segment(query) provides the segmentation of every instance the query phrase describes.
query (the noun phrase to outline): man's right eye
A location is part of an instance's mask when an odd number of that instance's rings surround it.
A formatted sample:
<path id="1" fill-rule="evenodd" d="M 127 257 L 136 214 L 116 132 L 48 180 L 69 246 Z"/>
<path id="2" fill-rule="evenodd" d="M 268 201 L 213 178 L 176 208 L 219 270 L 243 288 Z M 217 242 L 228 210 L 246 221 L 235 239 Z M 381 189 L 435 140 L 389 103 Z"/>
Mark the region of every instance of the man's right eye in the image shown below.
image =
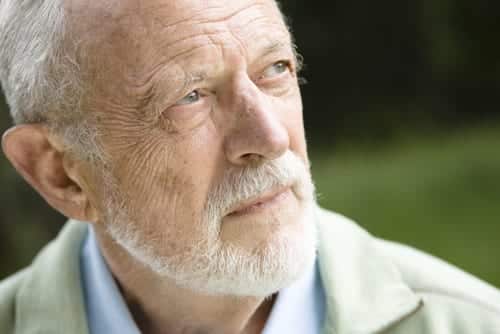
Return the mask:
<path id="1" fill-rule="evenodd" d="M 199 101 L 201 97 L 200 93 L 196 90 L 195 90 L 191 92 L 183 98 L 175 103 L 175 105 L 179 106 L 183 105 L 187 105 L 195 103 Z"/>

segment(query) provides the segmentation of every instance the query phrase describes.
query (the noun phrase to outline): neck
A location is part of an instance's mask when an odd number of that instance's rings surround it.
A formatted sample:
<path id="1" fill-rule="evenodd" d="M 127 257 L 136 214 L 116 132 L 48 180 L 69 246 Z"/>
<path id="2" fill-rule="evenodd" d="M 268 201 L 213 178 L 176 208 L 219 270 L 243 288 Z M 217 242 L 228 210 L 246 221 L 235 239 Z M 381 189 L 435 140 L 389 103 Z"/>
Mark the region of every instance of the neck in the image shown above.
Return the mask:
<path id="1" fill-rule="evenodd" d="M 213 333 L 222 334 L 252 334 L 261 332 L 270 313 L 275 298 L 228 296 L 215 296 L 205 295 L 181 287 L 167 278 L 158 276 L 143 264 L 139 262 L 98 228 L 96 228 L 96 234 L 100 248 L 127 303 L 130 311 L 137 325 L 142 333 L 154 334 L 158 333 L 207 334 Z"/>

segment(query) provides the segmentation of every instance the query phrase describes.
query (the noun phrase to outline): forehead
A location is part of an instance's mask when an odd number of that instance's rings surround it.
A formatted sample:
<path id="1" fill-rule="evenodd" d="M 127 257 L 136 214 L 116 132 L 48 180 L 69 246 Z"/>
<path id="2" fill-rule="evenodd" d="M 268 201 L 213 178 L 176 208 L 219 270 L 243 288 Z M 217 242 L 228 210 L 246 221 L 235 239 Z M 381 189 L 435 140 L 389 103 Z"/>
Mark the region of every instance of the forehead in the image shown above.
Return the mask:
<path id="1" fill-rule="evenodd" d="M 197 71 L 206 72 L 214 70 L 218 72 L 228 64 L 229 54 L 236 55 L 233 59 L 244 60 L 248 63 L 253 62 L 275 45 L 291 45 L 290 35 L 284 23 L 280 10 L 274 0 L 105 0 L 101 1 L 81 0 L 66 0 L 72 34 L 77 42 L 81 72 L 88 76 L 85 80 L 92 83 L 89 96 L 126 96 L 137 100 L 137 96 L 150 94 L 152 86 L 157 85 L 160 77 L 165 92 L 175 91 L 180 84 L 171 78 L 179 78 Z"/>
<path id="2" fill-rule="evenodd" d="M 105 1 L 69 0 L 68 10 L 74 36 L 80 39 L 80 43 L 98 46 L 90 52 L 104 51 L 107 53 L 112 52 L 119 56 L 126 58 L 135 52 L 155 49 L 164 56 L 170 53 L 182 53 L 182 49 L 197 44 L 222 44 L 230 42 L 243 48 L 268 44 L 274 39 L 289 42 L 289 35 L 279 10 L 274 0 L 109 0 Z M 135 64 L 138 60 L 137 56 L 132 56 Z"/>

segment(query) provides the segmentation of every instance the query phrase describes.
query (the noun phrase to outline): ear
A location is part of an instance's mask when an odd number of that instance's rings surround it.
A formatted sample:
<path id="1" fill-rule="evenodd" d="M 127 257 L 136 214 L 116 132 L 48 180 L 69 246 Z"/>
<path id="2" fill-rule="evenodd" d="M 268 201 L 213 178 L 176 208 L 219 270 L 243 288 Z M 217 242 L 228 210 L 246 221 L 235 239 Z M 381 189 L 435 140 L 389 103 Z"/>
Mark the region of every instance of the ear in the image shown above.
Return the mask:
<path id="1" fill-rule="evenodd" d="M 89 200 L 89 194 L 82 190 L 82 185 L 78 175 L 76 165 L 63 150 L 53 137 L 49 136 L 49 132 L 45 125 L 37 124 L 26 124 L 11 128 L 3 135 L 2 146 L 4 153 L 15 168 L 34 189 L 38 191 L 47 203 L 67 217 L 89 222 L 97 222 L 97 211 L 91 204 Z"/>

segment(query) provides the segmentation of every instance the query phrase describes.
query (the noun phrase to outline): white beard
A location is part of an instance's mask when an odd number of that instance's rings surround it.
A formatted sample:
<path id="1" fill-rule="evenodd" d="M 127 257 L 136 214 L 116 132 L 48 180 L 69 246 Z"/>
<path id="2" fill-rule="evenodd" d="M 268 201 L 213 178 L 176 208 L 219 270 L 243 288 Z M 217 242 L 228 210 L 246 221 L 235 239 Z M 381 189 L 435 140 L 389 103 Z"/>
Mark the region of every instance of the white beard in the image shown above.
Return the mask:
<path id="1" fill-rule="evenodd" d="M 112 238 L 135 258 L 160 276 L 168 278 L 180 286 L 206 295 L 261 296 L 268 296 L 289 285 L 296 280 L 313 265 L 315 260 L 317 239 L 314 215 L 315 208 L 314 187 L 308 170 L 302 160 L 289 151 L 280 158 L 260 167 L 247 169 L 229 173 L 220 185 L 212 193 L 208 200 L 204 217 L 199 225 L 206 227 L 206 239 L 188 246 L 189 251 L 184 251 L 173 256 L 165 256 L 149 242 L 140 228 L 141 224 L 132 221 L 127 213 L 123 200 L 118 200 L 116 191 L 108 197 L 107 230 Z M 290 229 L 284 221 L 286 233 L 279 232 L 272 236 L 263 248 L 250 250 L 240 247 L 237 243 L 224 242 L 218 238 L 223 215 L 234 203 L 262 193 L 277 185 L 284 185 L 294 183 L 293 190 L 301 208 L 301 215 Z"/>

